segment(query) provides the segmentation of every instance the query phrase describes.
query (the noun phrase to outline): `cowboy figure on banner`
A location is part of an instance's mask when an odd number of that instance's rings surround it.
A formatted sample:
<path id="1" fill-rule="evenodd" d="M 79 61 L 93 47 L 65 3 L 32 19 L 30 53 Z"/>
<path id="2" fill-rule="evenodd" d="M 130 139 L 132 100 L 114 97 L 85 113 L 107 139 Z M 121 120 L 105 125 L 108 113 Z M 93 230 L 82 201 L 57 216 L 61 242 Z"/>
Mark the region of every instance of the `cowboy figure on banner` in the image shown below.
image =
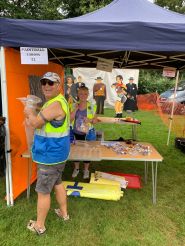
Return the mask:
<path id="1" fill-rule="evenodd" d="M 115 106 L 114 104 L 115 112 L 116 115 L 114 116 L 117 118 L 121 118 L 122 116 L 123 106 L 127 99 L 127 90 L 126 90 L 127 88 L 125 84 L 123 83 L 123 79 L 122 75 L 117 75 L 116 78 L 116 82 L 111 85 L 112 88 L 114 88 L 117 96 L 116 97 Z"/>

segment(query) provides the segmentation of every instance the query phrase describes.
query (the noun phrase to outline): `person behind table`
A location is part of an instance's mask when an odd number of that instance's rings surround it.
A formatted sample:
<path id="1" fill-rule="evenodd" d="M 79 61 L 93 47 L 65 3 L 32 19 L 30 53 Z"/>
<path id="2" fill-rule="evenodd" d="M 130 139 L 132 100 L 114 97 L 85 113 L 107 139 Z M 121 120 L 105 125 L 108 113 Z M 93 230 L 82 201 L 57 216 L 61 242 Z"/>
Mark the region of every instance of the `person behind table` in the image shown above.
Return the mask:
<path id="1" fill-rule="evenodd" d="M 93 98 L 95 99 L 97 107 L 96 113 L 99 114 L 104 114 L 104 102 L 106 99 L 106 85 L 101 81 L 104 80 L 100 77 L 97 77 L 96 80 L 96 82 L 93 87 Z"/>
<path id="2" fill-rule="evenodd" d="M 116 78 L 116 82 L 111 85 L 111 87 L 115 89 L 116 95 L 117 93 L 116 100 L 114 106 L 116 115 L 115 116 L 116 118 L 120 118 L 122 117 L 123 105 L 126 100 L 126 94 L 127 94 L 126 90 L 126 86 L 123 82 L 123 78 L 122 75 L 117 75 Z"/>
<path id="3" fill-rule="evenodd" d="M 137 86 L 134 82 L 134 78 L 132 77 L 129 78 L 129 83 L 126 84 L 127 90 L 126 88 L 127 92 L 127 99 L 124 105 L 124 110 L 128 112 L 132 112 L 136 110 L 138 110 L 137 101 Z"/>
<path id="4" fill-rule="evenodd" d="M 87 100 L 89 93 L 89 91 L 87 87 L 80 87 L 78 91 L 78 95 L 79 101 L 75 106 L 73 111 L 71 113 L 71 122 L 73 122 L 73 129 L 74 135 L 76 140 L 85 140 L 88 131 L 97 121 L 96 115 L 95 114 L 96 110 L 96 106 L 94 106 L 88 101 Z M 84 165 L 83 176 L 84 180 L 89 178 L 89 166 L 90 162 L 88 161 L 84 161 Z M 74 165 L 74 169 L 72 175 L 73 178 L 77 177 L 79 173 L 79 162 L 75 162 Z"/>
<path id="5" fill-rule="evenodd" d="M 32 149 L 32 160 L 37 163 L 38 170 L 37 175 L 36 192 L 38 193 L 37 208 L 37 217 L 36 221 L 30 220 L 27 226 L 28 229 L 35 232 L 39 235 L 43 234 L 46 230 L 45 226 L 45 222 L 50 206 L 50 193 L 54 187 L 56 199 L 59 205 L 59 209 L 55 209 L 55 213 L 63 220 L 68 220 L 69 216 L 67 212 L 67 201 L 65 188 L 61 182 L 61 176 L 65 167 L 65 163 L 69 155 L 70 149 L 69 127 L 70 119 L 68 105 L 67 101 L 61 93 L 60 77 L 56 73 L 48 72 L 40 79 L 41 87 L 46 99 L 46 101 L 38 115 L 35 115 L 31 108 L 26 108 L 24 112 L 30 123 L 35 129 L 34 139 Z"/>

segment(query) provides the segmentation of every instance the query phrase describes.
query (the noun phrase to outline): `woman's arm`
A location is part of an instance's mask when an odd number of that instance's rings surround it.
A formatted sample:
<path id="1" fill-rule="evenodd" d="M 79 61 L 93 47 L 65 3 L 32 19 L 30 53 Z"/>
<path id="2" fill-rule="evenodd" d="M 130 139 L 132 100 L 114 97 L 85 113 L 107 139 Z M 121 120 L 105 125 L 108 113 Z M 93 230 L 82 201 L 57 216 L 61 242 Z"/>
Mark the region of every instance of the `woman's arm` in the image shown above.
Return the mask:
<path id="1" fill-rule="evenodd" d="M 99 121 L 98 120 L 96 115 L 93 115 L 95 116 L 91 119 L 85 118 L 84 122 L 85 121 L 87 123 L 95 124 Z"/>
<path id="2" fill-rule="evenodd" d="M 96 113 L 92 119 L 92 123 L 91 121 L 92 124 L 96 124 L 98 121 Z"/>

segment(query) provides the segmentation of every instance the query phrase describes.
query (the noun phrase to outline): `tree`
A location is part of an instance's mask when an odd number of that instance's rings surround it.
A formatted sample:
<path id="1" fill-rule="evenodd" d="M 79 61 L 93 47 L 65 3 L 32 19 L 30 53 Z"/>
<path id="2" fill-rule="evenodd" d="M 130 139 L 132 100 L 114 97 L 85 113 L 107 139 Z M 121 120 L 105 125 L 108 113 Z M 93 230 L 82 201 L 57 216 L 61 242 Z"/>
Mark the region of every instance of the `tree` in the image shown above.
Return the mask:
<path id="1" fill-rule="evenodd" d="M 111 0 L 63 0 L 63 9 L 66 14 L 66 18 L 76 17 L 84 14 L 89 13 L 98 9 L 105 6 L 111 2 L 113 1 Z"/>
<path id="2" fill-rule="evenodd" d="M 174 78 L 170 78 L 164 77 L 162 75 L 162 70 L 145 70 L 141 69 L 139 74 L 138 93 L 139 94 L 144 94 L 156 92 L 159 94 L 160 94 L 170 88 L 174 87 L 175 82 Z"/>
<path id="3" fill-rule="evenodd" d="M 79 16 L 84 14 L 98 9 L 110 3 L 112 0 L 52 0 L 52 4 L 50 0 L 0 0 L 0 17 L 14 18 L 23 19 L 29 19 L 56 20 L 66 18 Z"/>
<path id="4" fill-rule="evenodd" d="M 16 18 L 21 19 L 43 19 L 54 20 L 79 16 L 84 14 L 89 13 L 103 7 L 112 2 L 112 0 L 51 0 L 53 1 L 47 0 L 0 0 L 0 17 Z M 185 13 L 185 0 L 154 0 L 155 4 L 168 9 L 181 13 Z"/>
<path id="5" fill-rule="evenodd" d="M 52 5 L 50 1 L 51 0 L 1 0 L 0 3 L 0 17 L 14 18 L 21 19 L 44 19 L 42 20 L 48 19 L 52 20 L 56 19 L 60 19 L 64 18 L 64 14 L 63 16 L 62 11 L 63 2 L 62 4 L 60 0 L 52 0 Z"/>
<path id="6" fill-rule="evenodd" d="M 156 4 L 167 9 L 177 12 L 181 13 L 185 13 L 185 1 L 183 0 L 155 0 L 155 4 Z"/>
<path id="7" fill-rule="evenodd" d="M 139 74 L 138 93 L 139 94 L 144 94 L 156 92 L 159 94 L 175 86 L 175 78 L 171 78 L 165 77 L 162 76 L 162 70 L 145 70 L 141 69 Z M 180 73 L 179 80 L 180 81 L 185 80 L 185 72 L 181 71 Z"/>

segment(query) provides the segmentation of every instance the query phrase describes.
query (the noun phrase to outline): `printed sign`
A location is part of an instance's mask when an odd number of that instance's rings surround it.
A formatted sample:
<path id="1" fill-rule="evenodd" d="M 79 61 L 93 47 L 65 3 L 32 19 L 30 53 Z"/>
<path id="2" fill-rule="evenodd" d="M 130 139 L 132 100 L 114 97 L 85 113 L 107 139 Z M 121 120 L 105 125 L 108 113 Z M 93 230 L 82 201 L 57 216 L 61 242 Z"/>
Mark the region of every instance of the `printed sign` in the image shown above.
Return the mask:
<path id="1" fill-rule="evenodd" d="M 176 68 L 170 67 L 166 67 L 168 68 L 164 68 L 163 71 L 163 76 L 166 77 L 175 77 L 176 75 Z"/>
<path id="2" fill-rule="evenodd" d="M 112 72 L 113 67 L 114 63 L 114 62 L 115 61 L 101 58 L 99 58 L 97 62 L 97 64 L 96 69 L 99 70 L 105 71 L 108 72 Z"/>
<path id="3" fill-rule="evenodd" d="M 48 64 L 48 53 L 47 48 L 43 48 L 29 47 L 20 47 L 21 59 L 21 64 Z"/>

